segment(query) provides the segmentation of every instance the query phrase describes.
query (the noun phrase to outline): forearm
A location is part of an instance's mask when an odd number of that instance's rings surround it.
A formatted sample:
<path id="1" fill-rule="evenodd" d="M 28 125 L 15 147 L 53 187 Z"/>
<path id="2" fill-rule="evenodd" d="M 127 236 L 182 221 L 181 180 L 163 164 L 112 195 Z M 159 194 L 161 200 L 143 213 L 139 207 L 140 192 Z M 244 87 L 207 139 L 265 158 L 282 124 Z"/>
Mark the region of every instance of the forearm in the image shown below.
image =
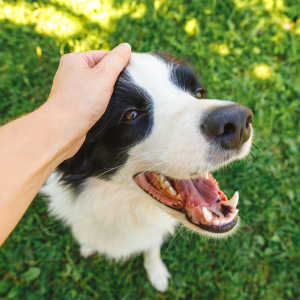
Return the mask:
<path id="1" fill-rule="evenodd" d="M 63 116 L 48 105 L 44 105 L 32 113 L 18 119 L 0 128 L 0 233 L 0 246 L 16 225 L 39 190 L 48 177 L 58 164 L 64 160 L 67 154 L 69 145 L 79 139 L 70 135 L 70 122 L 65 122 Z"/>

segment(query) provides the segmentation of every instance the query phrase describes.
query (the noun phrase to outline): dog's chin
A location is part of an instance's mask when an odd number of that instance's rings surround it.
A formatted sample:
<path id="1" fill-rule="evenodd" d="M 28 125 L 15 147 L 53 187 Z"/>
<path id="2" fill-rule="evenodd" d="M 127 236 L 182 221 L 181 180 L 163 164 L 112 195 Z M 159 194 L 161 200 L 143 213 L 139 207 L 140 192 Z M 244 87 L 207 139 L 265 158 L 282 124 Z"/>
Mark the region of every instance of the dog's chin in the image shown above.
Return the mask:
<path id="1" fill-rule="evenodd" d="M 157 201 L 156 201 L 158 206 L 165 212 L 177 220 L 185 227 L 198 234 L 209 238 L 220 239 L 226 238 L 236 233 L 241 223 L 241 220 L 239 216 L 236 216 L 236 220 L 235 224 L 230 230 L 219 233 L 214 232 L 203 229 L 200 226 L 193 223 L 187 218 L 186 214 L 183 213 L 175 210 Z"/>
<path id="2" fill-rule="evenodd" d="M 238 193 L 237 191 L 229 201 L 226 195 L 221 191 L 217 182 L 210 173 L 205 173 L 198 177 L 193 176 L 191 179 L 185 180 L 172 178 L 156 172 L 144 172 L 134 176 L 133 179 L 138 186 L 146 193 L 150 196 L 155 199 L 161 209 L 179 221 L 185 226 L 194 231 L 202 235 L 217 238 L 222 238 L 232 234 L 237 230 L 239 224 L 238 209 L 236 209 L 238 202 Z"/>

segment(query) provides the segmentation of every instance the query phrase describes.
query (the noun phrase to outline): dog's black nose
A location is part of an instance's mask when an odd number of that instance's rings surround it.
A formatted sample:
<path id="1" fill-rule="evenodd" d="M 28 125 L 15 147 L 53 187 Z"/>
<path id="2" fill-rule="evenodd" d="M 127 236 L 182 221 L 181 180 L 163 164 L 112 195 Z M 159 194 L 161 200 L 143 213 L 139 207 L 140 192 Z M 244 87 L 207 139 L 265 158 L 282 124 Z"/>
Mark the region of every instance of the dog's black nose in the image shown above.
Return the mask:
<path id="1" fill-rule="evenodd" d="M 209 114 L 203 122 L 201 126 L 205 133 L 211 138 L 218 142 L 223 148 L 228 149 L 234 149 L 238 148 L 249 139 L 251 132 L 250 124 L 253 122 L 253 114 L 251 110 L 244 106 L 238 105 L 233 105 L 216 109 Z"/>

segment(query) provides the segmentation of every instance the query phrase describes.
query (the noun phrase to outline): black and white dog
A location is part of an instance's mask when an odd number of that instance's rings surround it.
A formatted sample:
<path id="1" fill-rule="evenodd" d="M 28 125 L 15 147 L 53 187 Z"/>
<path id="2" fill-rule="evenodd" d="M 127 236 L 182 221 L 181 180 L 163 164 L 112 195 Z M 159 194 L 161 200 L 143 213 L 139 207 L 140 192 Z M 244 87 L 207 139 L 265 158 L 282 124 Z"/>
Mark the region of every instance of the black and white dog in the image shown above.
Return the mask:
<path id="1" fill-rule="evenodd" d="M 49 208 L 52 214 L 70 226 L 73 234 L 81 246 L 80 251 L 84 258 L 96 252 L 118 260 L 123 259 L 138 253 L 144 253 L 144 265 L 151 283 L 158 291 L 165 291 L 168 286 L 169 273 L 160 256 L 160 248 L 166 236 L 174 233 L 174 229 L 179 222 L 199 234 L 220 238 L 232 233 L 237 229 L 239 221 L 237 214 L 238 192 L 228 201 L 226 195 L 219 189 L 218 184 L 209 172 L 219 168 L 234 160 L 243 158 L 249 153 L 252 141 L 251 125 L 253 118 L 251 110 L 230 101 L 212 100 L 205 99 L 206 92 L 198 81 L 192 69 L 180 59 L 161 53 L 133 53 L 129 64 L 118 78 L 111 100 L 105 113 L 89 132 L 85 142 L 75 156 L 62 163 L 50 177 L 41 192 L 49 196 Z"/>

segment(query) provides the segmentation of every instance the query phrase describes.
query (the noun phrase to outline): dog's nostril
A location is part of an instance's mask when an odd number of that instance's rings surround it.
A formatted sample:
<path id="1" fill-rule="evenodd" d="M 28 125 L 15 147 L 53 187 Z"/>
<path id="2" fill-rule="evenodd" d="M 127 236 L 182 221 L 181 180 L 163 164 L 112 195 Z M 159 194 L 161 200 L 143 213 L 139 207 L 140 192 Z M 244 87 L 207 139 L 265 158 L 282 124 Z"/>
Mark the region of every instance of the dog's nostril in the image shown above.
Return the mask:
<path id="1" fill-rule="evenodd" d="M 225 123 L 223 135 L 222 133 L 221 136 L 229 135 L 234 134 L 234 133 L 236 130 L 236 129 L 235 125 L 231 123 L 227 123 L 226 125 Z"/>
<path id="2" fill-rule="evenodd" d="M 249 124 L 253 122 L 253 115 L 252 114 L 248 116 L 246 122 L 246 129 L 248 129 L 249 128 Z"/>

